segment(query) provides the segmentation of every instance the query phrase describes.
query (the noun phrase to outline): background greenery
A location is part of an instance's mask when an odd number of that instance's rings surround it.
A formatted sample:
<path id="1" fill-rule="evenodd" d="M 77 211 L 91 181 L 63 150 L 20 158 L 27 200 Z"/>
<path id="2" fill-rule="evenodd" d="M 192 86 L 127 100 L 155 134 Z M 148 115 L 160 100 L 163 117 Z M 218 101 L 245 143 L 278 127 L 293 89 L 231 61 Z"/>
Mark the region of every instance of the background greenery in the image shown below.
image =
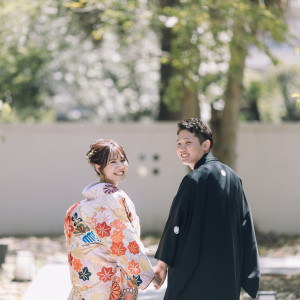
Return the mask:
<path id="1" fill-rule="evenodd" d="M 271 53 L 272 43 L 283 43 L 297 50 L 297 40 L 288 35 L 286 15 L 288 2 L 281 0 L 255 1 L 245 0 L 234 1 L 224 0 L 152 0 L 79 0 L 75 1 L 51 0 L 13 1 L 3 0 L 0 4 L 0 117 L 3 122 L 71 121 L 114 122 L 153 120 L 176 120 L 188 117 L 201 117 L 210 121 L 217 139 L 215 151 L 219 158 L 233 167 L 235 160 L 236 130 L 239 120 L 269 122 L 300 121 L 299 101 L 299 65 L 286 65 Z M 247 68 L 246 60 L 252 48 L 261 49 L 275 65 L 258 72 Z"/>

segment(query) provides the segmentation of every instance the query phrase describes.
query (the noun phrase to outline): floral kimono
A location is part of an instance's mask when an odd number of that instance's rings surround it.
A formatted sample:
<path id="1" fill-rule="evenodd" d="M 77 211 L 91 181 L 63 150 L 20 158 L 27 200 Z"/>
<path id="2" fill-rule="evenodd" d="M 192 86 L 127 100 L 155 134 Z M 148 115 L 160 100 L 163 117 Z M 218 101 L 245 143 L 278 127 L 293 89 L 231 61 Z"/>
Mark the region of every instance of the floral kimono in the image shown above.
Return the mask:
<path id="1" fill-rule="evenodd" d="M 139 220 L 132 202 L 125 192 L 110 184 L 104 183 L 93 183 L 84 189 L 83 194 L 86 199 L 71 206 L 68 210 L 65 219 L 64 229 L 65 233 L 71 277 L 73 287 L 68 300 L 136 300 L 138 293 L 138 288 L 145 289 L 153 279 L 153 271 L 140 238 L 140 231 Z"/>

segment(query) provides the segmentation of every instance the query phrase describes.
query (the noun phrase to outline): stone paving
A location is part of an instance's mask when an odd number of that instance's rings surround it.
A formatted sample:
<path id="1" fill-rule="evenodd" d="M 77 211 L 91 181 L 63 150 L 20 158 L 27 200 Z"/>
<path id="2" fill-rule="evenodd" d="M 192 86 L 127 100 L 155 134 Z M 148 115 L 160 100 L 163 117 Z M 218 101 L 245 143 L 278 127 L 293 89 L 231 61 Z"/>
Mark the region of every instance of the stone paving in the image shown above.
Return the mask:
<path id="1" fill-rule="evenodd" d="M 0 239 L 0 242 L 8 243 L 9 247 L 5 262 L 0 270 L 0 300 L 17 300 L 21 299 L 26 300 L 66 300 L 71 288 L 68 265 L 66 259 L 64 243 L 64 236 L 51 238 L 49 237 L 31 237 L 22 239 L 13 237 Z M 277 290 L 277 300 L 300 300 L 300 250 L 300 243 L 293 246 L 293 250 L 285 245 L 285 250 L 281 247 L 264 252 L 265 255 L 271 252 L 272 256 L 261 257 L 261 266 L 263 275 L 261 281 L 261 287 L 265 290 Z M 25 250 L 30 251 L 34 254 L 35 260 L 35 265 L 34 280 L 31 282 L 18 282 L 14 281 L 15 275 L 16 252 L 20 250 Z M 138 300 L 162 300 L 167 286 L 165 282 L 161 290 L 157 292 L 151 284 L 146 291 L 140 291 Z M 154 254 L 157 245 L 151 239 L 144 241 L 146 247 L 151 248 Z M 248 295 L 242 292 L 241 295 L 241 300 L 246 300 L 251 299 Z M 156 261 L 152 256 L 151 260 L 154 266 Z"/>
<path id="2" fill-rule="evenodd" d="M 71 289 L 71 283 L 69 277 L 69 268 L 67 263 L 61 261 L 59 257 L 54 261 L 49 261 L 45 266 L 41 268 L 35 279 L 29 287 L 24 296 L 23 300 L 66 300 Z M 152 284 L 144 291 L 139 291 L 138 300 L 162 300 L 165 292 L 166 286 L 166 281 L 158 293 L 154 288 Z M 151 258 L 152 265 L 155 265 L 155 259 Z"/>

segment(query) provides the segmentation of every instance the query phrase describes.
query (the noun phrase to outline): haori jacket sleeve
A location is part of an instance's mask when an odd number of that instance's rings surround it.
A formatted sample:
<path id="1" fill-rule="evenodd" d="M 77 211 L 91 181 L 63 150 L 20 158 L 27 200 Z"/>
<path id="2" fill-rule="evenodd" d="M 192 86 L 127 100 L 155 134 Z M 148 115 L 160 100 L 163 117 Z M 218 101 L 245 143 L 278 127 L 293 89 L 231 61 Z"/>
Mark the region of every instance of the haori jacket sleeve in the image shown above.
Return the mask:
<path id="1" fill-rule="evenodd" d="M 170 209 L 169 216 L 164 229 L 155 258 L 164 262 L 169 266 L 173 267 L 177 260 L 178 256 L 182 256 L 185 251 L 185 246 L 188 247 L 187 243 L 189 239 L 191 229 L 191 222 L 190 215 L 193 209 L 191 204 L 196 196 L 196 183 L 187 176 L 182 180 L 182 181 Z"/>
<path id="2" fill-rule="evenodd" d="M 242 224 L 243 253 L 242 287 L 252 298 L 256 298 L 256 296 L 259 286 L 260 271 L 257 244 L 251 212 L 246 199 L 245 195 L 243 193 L 243 214 L 244 216 Z"/>
<path id="3" fill-rule="evenodd" d="M 177 194 L 174 198 L 170 209 L 169 214 L 159 245 L 155 255 L 155 258 L 164 262 L 169 266 L 173 266 L 176 255 L 179 237 L 178 233 L 179 233 L 182 216 L 180 206 L 180 199 L 181 201 L 180 193 L 180 187 Z"/>
<path id="4" fill-rule="evenodd" d="M 133 223 L 134 214 L 130 212 L 123 193 L 119 192 L 109 195 L 105 195 L 105 199 L 101 207 L 97 207 L 92 210 L 80 212 L 86 218 L 88 223 L 94 230 L 99 240 L 107 249 L 109 253 L 115 260 L 118 266 L 122 269 L 135 285 L 142 289 L 147 288 L 154 276 L 153 270 L 150 262 L 146 254 L 145 254 L 143 245 L 139 238 L 139 228 L 134 228 Z"/>

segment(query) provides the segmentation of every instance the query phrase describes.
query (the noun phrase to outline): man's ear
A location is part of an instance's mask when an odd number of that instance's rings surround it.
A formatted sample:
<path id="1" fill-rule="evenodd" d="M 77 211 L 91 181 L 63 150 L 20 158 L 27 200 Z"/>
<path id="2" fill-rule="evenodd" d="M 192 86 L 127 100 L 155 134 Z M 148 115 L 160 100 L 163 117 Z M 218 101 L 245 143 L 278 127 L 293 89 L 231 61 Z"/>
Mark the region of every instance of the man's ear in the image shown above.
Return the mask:
<path id="1" fill-rule="evenodd" d="M 208 140 L 206 140 L 202 143 L 203 149 L 204 151 L 208 152 L 210 148 L 211 144 L 212 143 Z"/>

